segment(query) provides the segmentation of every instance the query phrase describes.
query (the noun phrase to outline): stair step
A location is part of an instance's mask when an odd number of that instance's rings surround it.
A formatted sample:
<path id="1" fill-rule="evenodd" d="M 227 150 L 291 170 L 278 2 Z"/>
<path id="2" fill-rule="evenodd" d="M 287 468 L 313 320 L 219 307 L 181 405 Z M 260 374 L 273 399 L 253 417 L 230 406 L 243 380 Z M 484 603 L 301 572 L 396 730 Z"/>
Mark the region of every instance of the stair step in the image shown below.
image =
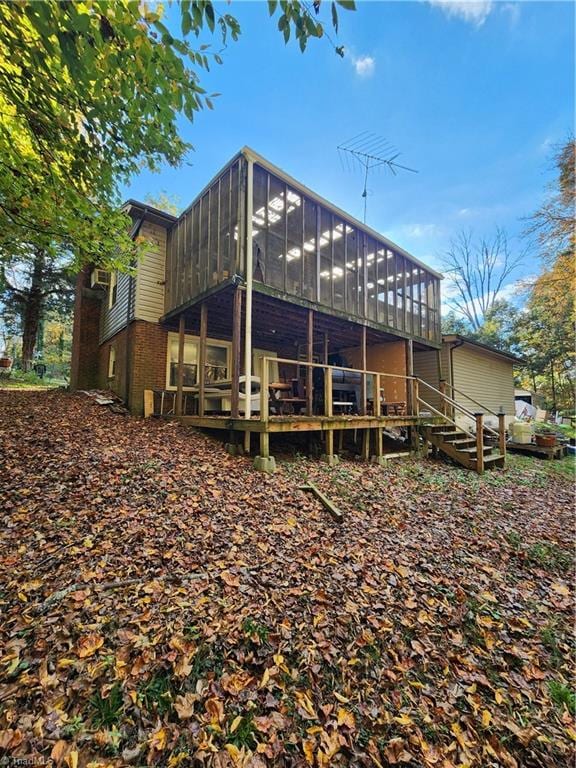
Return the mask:
<path id="1" fill-rule="evenodd" d="M 453 442 L 458 439 L 462 439 L 467 437 L 465 432 L 457 431 L 451 432 L 436 432 L 432 434 L 436 437 L 440 437 L 446 442 Z"/>
<path id="2" fill-rule="evenodd" d="M 477 447 L 472 447 L 468 448 L 463 448 L 458 450 L 463 453 L 472 454 L 476 455 L 477 451 Z M 491 455 L 493 448 L 492 446 L 483 445 L 483 452 L 485 456 Z"/>
<path id="3" fill-rule="evenodd" d="M 471 438 L 464 438 L 460 439 L 447 441 L 445 442 L 449 442 L 452 445 L 457 446 L 461 445 L 463 446 L 467 444 L 468 445 L 474 445 L 475 447 L 475 440 Z"/>
<path id="4" fill-rule="evenodd" d="M 484 467 L 491 464 L 495 464 L 498 462 L 504 462 L 504 456 L 500 454 L 492 454 L 484 457 Z M 476 457 L 470 460 L 474 464 L 476 464 Z"/>
<path id="5" fill-rule="evenodd" d="M 452 425 L 444 424 L 439 425 L 437 424 L 433 424 L 429 425 L 425 425 L 435 433 L 440 431 L 447 432 L 461 431 L 458 428 Z"/>

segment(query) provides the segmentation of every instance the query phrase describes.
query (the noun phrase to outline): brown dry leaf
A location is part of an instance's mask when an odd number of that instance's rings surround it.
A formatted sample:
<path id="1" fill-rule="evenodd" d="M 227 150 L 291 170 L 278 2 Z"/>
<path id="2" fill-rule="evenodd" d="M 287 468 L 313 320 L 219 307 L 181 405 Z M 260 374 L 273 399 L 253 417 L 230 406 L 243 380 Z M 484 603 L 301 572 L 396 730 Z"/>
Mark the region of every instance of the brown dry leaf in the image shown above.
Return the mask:
<path id="1" fill-rule="evenodd" d="M 235 587 L 239 587 L 241 582 L 240 583 L 240 578 L 238 575 L 234 575 L 229 571 L 225 570 L 220 573 L 220 577 L 228 586 Z"/>
<path id="2" fill-rule="evenodd" d="M 218 725 L 222 723 L 224 719 L 224 709 L 222 701 L 221 701 L 215 697 L 208 699 L 205 703 L 205 709 L 210 721 L 211 725 Z"/>
<path id="3" fill-rule="evenodd" d="M 340 727 L 344 725 L 352 731 L 355 727 L 355 719 L 353 714 L 342 707 L 338 709 L 337 720 L 338 726 Z"/>
<path id="4" fill-rule="evenodd" d="M 93 633 L 86 635 L 79 638 L 76 648 L 77 655 L 81 658 L 86 658 L 95 654 L 97 650 L 103 646 L 104 642 L 104 638 L 100 635 L 96 633 Z"/>
<path id="5" fill-rule="evenodd" d="M 175 700 L 174 707 L 180 720 L 190 719 L 193 715 L 194 711 L 194 705 L 197 698 L 195 694 L 189 692 L 184 695 L 178 695 Z"/>

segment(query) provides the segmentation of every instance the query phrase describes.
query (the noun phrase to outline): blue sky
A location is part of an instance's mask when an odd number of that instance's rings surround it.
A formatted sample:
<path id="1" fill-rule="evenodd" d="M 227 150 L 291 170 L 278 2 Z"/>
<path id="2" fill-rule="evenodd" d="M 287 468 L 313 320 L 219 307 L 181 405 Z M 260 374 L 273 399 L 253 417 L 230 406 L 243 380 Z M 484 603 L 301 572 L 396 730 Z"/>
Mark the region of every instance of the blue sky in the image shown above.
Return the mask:
<path id="1" fill-rule="evenodd" d="M 182 135 L 196 146 L 188 165 L 154 174 L 142 173 L 124 193 L 138 199 L 165 191 L 176 196 L 184 208 L 217 171 L 242 145 L 249 145 L 285 171 L 359 219 L 363 218 L 362 177 L 343 168 L 336 146 L 364 130 L 384 137 L 402 153 L 400 160 L 420 173 L 376 174 L 369 180 L 367 223 L 430 265 L 439 267 L 439 256 L 457 232 L 470 229 L 480 236 L 492 234 L 496 225 L 506 228 L 516 249 L 527 246 L 518 237 L 523 227 L 522 217 L 530 214 L 542 201 L 545 185 L 551 178 L 550 151 L 574 130 L 574 5 L 570 2 L 358 2 L 356 13 L 341 10 L 338 43 L 346 47 L 346 58 L 340 59 L 326 40 L 311 41 L 304 55 L 293 40 L 286 47 L 263 2 L 234 2 L 218 6 L 239 19 L 243 36 L 223 52 L 223 66 L 215 65 L 202 82 L 209 91 L 220 92 L 214 110 L 201 113 L 192 125 L 182 120 Z M 529 255 L 515 277 L 536 271 L 534 259 Z"/>

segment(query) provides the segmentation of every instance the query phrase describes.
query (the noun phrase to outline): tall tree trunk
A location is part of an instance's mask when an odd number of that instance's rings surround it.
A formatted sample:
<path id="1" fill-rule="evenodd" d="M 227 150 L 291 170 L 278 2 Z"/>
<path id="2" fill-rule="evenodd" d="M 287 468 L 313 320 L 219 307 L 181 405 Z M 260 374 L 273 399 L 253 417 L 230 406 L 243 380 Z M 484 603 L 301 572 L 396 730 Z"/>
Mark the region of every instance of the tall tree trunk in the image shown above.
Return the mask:
<path id="1" fill-rule="evenodd" d="M 37 250 L 34 257 L 31 281 L 30 287 L 26 295 L 23 316 L 22 361 L 22 367 L 24 371 L 29 371 L 32 366 L 33 357 L 38 335 L 39 326 L 43 307 L 43 283 L 45 267 L 45 253 L 41 250 Z"/>
<path id="2" fill-rule="evenodd" d="M 556 411 L 557 407 L 556 400 L 556 391 L 554 371 L 554 365 L 552 361 L 550 364 L 551 383 L 552 395 L 553 406 L 553 410 Z"/>

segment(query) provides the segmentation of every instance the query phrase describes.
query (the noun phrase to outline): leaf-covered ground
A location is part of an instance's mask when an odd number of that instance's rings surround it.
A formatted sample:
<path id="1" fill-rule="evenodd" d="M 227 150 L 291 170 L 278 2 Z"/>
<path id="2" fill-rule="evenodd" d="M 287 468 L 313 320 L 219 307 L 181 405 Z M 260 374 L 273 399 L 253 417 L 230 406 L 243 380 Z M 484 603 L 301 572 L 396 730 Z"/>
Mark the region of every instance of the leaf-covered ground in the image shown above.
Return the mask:
<path id="1" fill-rule="evenodd" d="M 81 394 L 0 392 L 1 495 L 0 582 L 0 757 L 33 757 L 66 766 L 280 766 L 565 767 L 573 763 L 575 693 L 571 687 L 573 482 L 567 463 L 513 459 L 508 470 L 478 476 L 436 461 L 409 461 L 382 468 L 349 461 L 333 469 L 302 457 L 282 463 L 274 477 L 253 472 L 249 459 L 227 456 L 218 442 L 174 424 L 115 415 Z M 313 497 L 297 489 L 304 481 L 314 481 L 342 510 L 346 519 L 339 526 Z"/>

